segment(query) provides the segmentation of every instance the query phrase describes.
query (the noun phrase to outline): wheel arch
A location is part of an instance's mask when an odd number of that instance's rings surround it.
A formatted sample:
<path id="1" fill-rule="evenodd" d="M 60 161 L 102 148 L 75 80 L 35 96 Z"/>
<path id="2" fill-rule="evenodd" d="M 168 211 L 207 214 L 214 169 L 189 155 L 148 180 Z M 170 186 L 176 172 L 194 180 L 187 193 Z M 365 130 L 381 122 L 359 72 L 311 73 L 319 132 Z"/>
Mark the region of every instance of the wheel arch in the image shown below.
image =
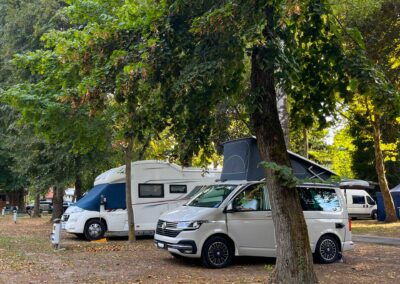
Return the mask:
<path id="1" fill-rule="evenodd" d="M 215 233 L 209 236 L 205 239 L 203 243 L 202 248 L 202 250 L 204 245 L 210 238 L 217 237 L 221 237 L 226 239 L 231 244 L 234 251 L 235 253 L 236 251 L 236 247 L 234 241 L 227 234 L 219 232 L 220 233 Z"/>
<path id="2" fill-rule="evenodd" d="M 342 252 L 343 248 L 342 250 L 342 242 L 339 236 L 336 234 L 332 232 L 327 232 L 329 233 L 325 233 L 320 236 L 317 242 L 318 244 L 320 240 L 324 237 L 329 236 L 333 237 L 339 246 L 339 252 Z"/>

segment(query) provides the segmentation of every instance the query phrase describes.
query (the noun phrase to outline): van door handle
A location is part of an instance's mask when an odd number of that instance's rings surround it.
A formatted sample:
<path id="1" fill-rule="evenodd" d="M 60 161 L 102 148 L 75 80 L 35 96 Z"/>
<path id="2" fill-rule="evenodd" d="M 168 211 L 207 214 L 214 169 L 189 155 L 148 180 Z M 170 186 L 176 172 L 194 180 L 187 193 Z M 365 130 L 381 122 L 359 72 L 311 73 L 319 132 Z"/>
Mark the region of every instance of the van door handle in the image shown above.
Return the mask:
<path id="1" fill-rule="evenodd" d="M 345 227 L 345 224 L 341 223 L 335 223 L 335 227 L 338 229 L 341 229 Z"/>

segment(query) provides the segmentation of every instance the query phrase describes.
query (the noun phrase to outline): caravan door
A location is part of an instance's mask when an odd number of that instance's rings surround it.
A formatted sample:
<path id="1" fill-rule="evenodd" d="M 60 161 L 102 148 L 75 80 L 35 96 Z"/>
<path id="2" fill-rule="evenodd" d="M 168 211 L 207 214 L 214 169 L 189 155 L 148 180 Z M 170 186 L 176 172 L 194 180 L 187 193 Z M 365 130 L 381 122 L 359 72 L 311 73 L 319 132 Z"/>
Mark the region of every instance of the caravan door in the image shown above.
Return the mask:
<path id="1" fill-rule="evenodd" d="M 229 234 L 234 241 L 238 249 L 240 255 L 245 255 L 269 257 L 274 257 L 276 254 L 276 247 L 275 234 L 268 194 L 265 184 L 255 184 L 246 188 L 235 197 L 232 204 L 233 212 L 227 213 L 227 227 Z"/>

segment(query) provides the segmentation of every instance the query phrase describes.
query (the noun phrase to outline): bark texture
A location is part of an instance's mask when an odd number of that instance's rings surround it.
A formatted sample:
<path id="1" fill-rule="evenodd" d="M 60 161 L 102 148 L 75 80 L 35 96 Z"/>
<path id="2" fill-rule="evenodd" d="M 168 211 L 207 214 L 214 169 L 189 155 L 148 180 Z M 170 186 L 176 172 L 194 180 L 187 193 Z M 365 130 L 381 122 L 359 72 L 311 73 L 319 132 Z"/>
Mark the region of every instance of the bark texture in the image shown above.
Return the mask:
<path id="1" fill-rule="evenodd" d="M 31 212 L 31 216 L 32 218 L 36 218 L 41 217 L 40 210 L 40 193 L 36 193 L 35 195 L 34 206 L 33 212 Z"/>
<path id="2" fill-rule="evenodd" d="M 75 183 L 74 200 L 75 202 L 82 198 L 82 183 L 81 176 L 78 174 L 76 174 L 75 179 Z"/>
<path id="3" fill-rule="evenodd" d="M 313 266 L 313 260 L 305 221 L 297 191 L 282 184 L 275 173 L 266 168 L 267 184 L 270 196 L 277 246 L 277 260 L 274 273 L 271 281 L 277 283 L 318 283 Z M 268 57 L 272 53 L 264 46 L 257 46 L 253 48 L 251 63 L 252 67 L 251 74 L 251 94 L 254 105 L 254 110 L 251 116 L 251 122 L 257 138 L 257 144 L 262 160 L 284 166 L 291 167 L 284 140 L 284 136 L 280 122 L 276 102 L 276 96 L 273 65 Z M 272 24 L 274 11 L 272 6 L 267 6 L 266 13 L 268 24 L 264 32 L 267 41 L 271 40 L 272 35 L 268 29 Z"/>
<path id="4" fill-rule="evenodd" d="M 383 199 L 386 215 L 385 222 L 395 222 L 398 220 L 396 214 L 396 210 L 394 204 L 393 199 L 390 193 L 385 171 L 384 159 L 383 154 L 381 148 L 381 133 L 380 128 L 379 117 L 376 113 L 372 122 L 373 128 L 374 145 L 375 157 L 375 166 L 378 178 L 379 184 Z"/>
<path id="5" fill-rule="evenodd" d="M 308 132 L 306 128 L 307 127 L 304 127 L 303 132 L 303 148 L 302 155 L 306 158 L 308 158 L 309 146 L 308 136 Z"/>
<path id="6" fill-rule="evenodd" d="M 63 213 L 63 201 L 64 189 L 63 191 L 62 187 L 56 186 L 54 187 L 53 188 L 53 205 L 52 220 L 58 219 L 61 218 L 61 217 Z"/>
<path id="7" fill-rule="evenodd" d="M 136 240 L 135 231 L 134 214 L 132 205 L 132 201 L 131 186 L 132 182 L 131 177 L 132 167 L 131 169 L 132 157 L 133 139 L 134 138 L 131 137 L 127 138 L 127 146 L 125 149 L 125 156 L 126 162 L 125 164 L 126 168 L 125 172 L 126 184 L 125 188 L 126 198 L 126 204 L 128 219 L 128 240 L 129 242 L 133 242 Z"/>

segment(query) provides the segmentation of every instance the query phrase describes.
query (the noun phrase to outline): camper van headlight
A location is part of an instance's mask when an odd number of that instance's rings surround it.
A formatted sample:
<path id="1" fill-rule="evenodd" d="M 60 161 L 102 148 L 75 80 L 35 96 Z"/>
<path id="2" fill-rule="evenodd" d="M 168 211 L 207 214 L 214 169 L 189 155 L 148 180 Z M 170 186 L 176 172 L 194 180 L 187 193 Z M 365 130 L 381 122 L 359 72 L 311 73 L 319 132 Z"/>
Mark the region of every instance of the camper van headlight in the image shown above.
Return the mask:
<path id="1" fill-rule="evenodd" d="M 77 206 L 71 206 L 69 207 L 68 207 L 64 214 L 70 214 L 82 212 L 85 210 Z"/>
<path id="2" fill-rule="evenodd" d="M 203 223 L 207 223 L 209 221 L 204 220 L 201 220 L 197 221 L 192 221 L 178 222 L 177 227 L 177 229 L 186 230 L 195 230 L 199 228 Z"/>

